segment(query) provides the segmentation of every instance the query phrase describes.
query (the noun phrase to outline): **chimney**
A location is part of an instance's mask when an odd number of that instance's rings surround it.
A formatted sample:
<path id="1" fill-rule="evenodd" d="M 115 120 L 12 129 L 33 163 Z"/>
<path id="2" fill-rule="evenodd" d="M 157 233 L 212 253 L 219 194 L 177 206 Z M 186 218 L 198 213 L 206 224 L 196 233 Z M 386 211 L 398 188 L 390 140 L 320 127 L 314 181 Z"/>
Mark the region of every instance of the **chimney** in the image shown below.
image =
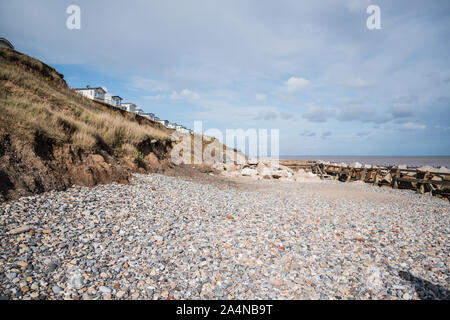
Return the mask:
<path id="1" fill-rule="evenodd" d="M 88 88 L 90 88 L 90 85 L 85 86 Z"/>

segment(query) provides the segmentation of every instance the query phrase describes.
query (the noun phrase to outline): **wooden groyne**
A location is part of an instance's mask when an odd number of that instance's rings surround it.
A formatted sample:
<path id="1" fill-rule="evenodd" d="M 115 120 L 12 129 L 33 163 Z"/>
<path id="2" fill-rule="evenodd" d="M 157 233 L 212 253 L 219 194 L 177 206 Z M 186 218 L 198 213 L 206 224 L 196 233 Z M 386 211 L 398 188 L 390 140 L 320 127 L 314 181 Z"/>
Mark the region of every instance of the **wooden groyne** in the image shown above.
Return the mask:
<path id="1" fill-rule="evenodd" d="M 440 169 L 428 167 L 415 167 L 399 168 L 395 166 L 380 166 L 332 164 L 314 161 L 280 160 L 280 164 L 295 170 L 301 169 L 316 174 L 322 179 L 338 180 L 344 182 L 362 181 L 376 186 L 385 187 L 390 187 L 396 189 L 409 189 L 421 194 L 430 193 L 435 196 L 445 199 L 450 200 L 450 172 L 440 172 Z"/>

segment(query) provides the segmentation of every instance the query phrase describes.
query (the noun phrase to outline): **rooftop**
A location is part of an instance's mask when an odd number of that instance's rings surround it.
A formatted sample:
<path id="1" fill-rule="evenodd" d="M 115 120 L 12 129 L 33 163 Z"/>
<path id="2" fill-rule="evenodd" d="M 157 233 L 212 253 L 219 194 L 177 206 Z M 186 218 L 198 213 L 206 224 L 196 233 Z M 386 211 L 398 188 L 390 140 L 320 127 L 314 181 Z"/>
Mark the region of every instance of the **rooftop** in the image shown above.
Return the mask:
<path id="1" fill-rule="evenodd" d="M 91 87 L 87 86 L 86 88 L 75 88 L 72 90 L 101 90 L 105 93 L 108 93 L 101 87 Z"/>
<path id="2" fill-rule="evenodd" d="M 14 47 L 11 43 L 11 42 L 6 39 L 7 38 L 0 37 L 0 42 L 3 42 L 4 43 L 12 49 L 14 49 Z"/>

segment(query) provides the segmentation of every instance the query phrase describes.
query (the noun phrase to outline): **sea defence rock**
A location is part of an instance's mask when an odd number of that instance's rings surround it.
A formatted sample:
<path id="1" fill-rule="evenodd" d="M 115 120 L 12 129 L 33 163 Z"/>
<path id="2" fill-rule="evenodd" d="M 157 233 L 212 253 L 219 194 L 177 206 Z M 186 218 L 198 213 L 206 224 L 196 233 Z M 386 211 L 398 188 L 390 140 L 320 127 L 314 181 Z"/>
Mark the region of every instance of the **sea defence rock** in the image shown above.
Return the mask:
<path id="1" fill-rule="evenodd" d="M 244 176 L 254 176 L 258 175 L 258 171 L 255 169 L 249 168 L 245 168 L 241 170 L 241 174 Z"/>
<path id="2" fill-rule="evenodd" d="M 419 167 L 417 170 L 419 171 L 426 172 L 434 172 L 438 170 L 438 169 L 435 168 L 431 166 L 426 165 L 426 166 Z"/>
<path id="3" fill-rule="evenodd" d="M 446 167 L 441 166 L 439 169 L 428 165 L 427 165 L 425 166 L 424 166 L 417 168 L 417 170 L 422 172 L 439 173 L 450 173 L 450 169 L 449 171 Z"/>
<path id="4" fill-rule="evenodd" d="M 350 165 L 350 167 L 360 169 L 358 168 L 362 168 L 363 165 L 362 164 L 358 162 L 354 162 L 354 163 Z"/>
<path id="5" fill-rule="evenodd" d="M 310 172 L 307 172 L 303 169 L 296 171 L 286 166 L 279 164 L 278 160 L 264 158 L 266 159 L 247 159 L 244 164 L 224 163 L 216 163 L 211 166 L 222 174 L 231 177 L 236 177 L 240 176 L 251 177 L 258 180 L 264 179 L 269 180 L 292 181 L 292 182 L 299 181 L 306 181 L 321 180 L 318 176 Z"/>

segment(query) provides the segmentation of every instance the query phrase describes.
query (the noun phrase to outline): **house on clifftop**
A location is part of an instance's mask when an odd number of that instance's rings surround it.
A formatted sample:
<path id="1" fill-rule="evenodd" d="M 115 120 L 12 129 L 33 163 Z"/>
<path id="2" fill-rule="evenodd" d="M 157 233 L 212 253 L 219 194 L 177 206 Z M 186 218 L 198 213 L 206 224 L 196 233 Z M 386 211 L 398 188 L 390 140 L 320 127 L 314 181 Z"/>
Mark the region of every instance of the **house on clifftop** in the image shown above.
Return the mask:
<path id="1" fill-rule="evenodd" d="M 78 93 L 92 100 L 106 101 L 105 100 L 105 94 L 107 93 L 104 89 L 100 87 L 96 87 L 92 88 L 89 86 L 85 87 L 87 88 L 76 88 L 72 90 L 74 90 Z"/>
<path id="2" fill-rule="evenodd" d="M 0 37 L 0 47 L 11 49 L 15 50 L 14 49 L 14 47 L 7 39 Z"/>
<path id="3" fill-rule="evenodd" d="M 136 104 L 132 103 L 125 102 L 124 104 L 123 102 L 121 108 L 129 112 L 135 112 L 136 108 L 137 108 Z"/>
<path id="4" fill-rule="evenodd" d="M 118 107 L 121 107 L 122 101 L 123 99 L 119 96 L 112 96 L 112 100 L 114 105 Z"/>

